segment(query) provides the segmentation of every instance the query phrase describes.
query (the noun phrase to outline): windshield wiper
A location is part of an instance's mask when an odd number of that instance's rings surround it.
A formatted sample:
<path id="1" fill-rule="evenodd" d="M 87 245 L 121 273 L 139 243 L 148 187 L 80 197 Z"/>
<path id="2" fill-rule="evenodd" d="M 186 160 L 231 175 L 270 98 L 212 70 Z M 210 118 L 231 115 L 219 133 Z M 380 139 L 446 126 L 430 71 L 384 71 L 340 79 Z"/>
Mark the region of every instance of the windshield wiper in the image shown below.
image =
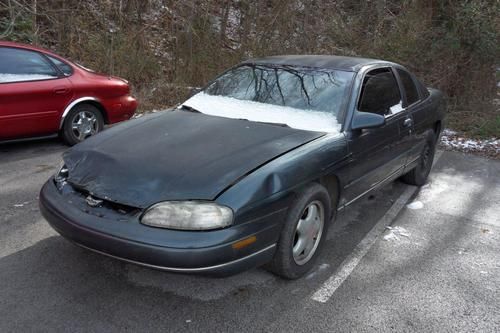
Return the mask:
<path id="1" fill-rule="evenodd" d="M 183 104 L 182 106 L 181 104 L 181 109 L 183 109 L 189 112 L 198 113 L 202 113 L 202 112 L 190 106 Z"/>
<path id="2" fill-rule="evenodd" d="M 289 128 L 290 126 L 284 123 L 279 123 L 269 122 L 259 121 L 251 120 L 243 118 L 239 118 L 239 120 L 243 120 L 253 122 L 264 124 L 276 126 L 283 127 L 287 127 Z"/>
<path id="3" fill-rule="evenodd" d="M 239 120 L 249 121 L 258 123 L 270 125 L 275 126 L 284 127 L 289 127 L 287 128 L 291 127 L 284 123 L 277 123 L 271 122 L 257 121 L 251 120 L 244 118 L 239 118 Z M 185 110 L 186 111 L 196 113 L 202 113 L 202 112 L 188 105 L 184 105 L 184 104 L 180 106 L 180 108 Z"/>

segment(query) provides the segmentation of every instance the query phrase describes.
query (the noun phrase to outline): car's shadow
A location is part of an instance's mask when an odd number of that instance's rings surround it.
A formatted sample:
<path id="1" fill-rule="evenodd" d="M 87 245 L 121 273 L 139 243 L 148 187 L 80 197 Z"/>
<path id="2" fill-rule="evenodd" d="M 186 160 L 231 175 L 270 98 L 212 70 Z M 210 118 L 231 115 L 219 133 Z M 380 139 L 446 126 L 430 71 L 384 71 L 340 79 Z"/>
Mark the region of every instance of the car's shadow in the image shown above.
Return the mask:
<path id="1" fill-rule="evenodd" d="M 68 146 L 63 143 L 60 139 L 49 137 L 51 138 L 33 139 L 16 141 L 2 142 L 0 140 L 0 163 L 6 163 L 24 159 L 38 157 L 52 153 L 61 152 L 69 148 Z"/>
<path id="2" fill-rule="evenodd" d="M 0 259 L 0 280 L 7 284 L 11 294 L 19 301 L 25 297 L 31 297 L 26 293 L 45 294 L 49 299 L 65 292 L 73 293 L 87 290 L 98 284 L 108 285 L 108 279 L 113 281 L 114 288 L 128 289 L 132 286 L 143 288 L 148 287 L 177 295 L 199 300 L 215 300 L 234 293 L 244 287 L 265 284 L 272 281 L 280 281 L 275 276 L 262 269 L 257 269 L 227 278 L 216 278 L 197 276 L 189 276 L 162 272 L 123 263 L 88 251 L 75 246 L 58 236 L 54 236 L 41 241 L 34 245 L 23 250 Z M 330 228 L 325 248 L 317 263 L 316 268 L 305 279 L 310 280 L 337 267 L 385 213 L 405 188 L 403 184 L 396 182 L 354 204 L 338 215 L 336 223 Z M 0 295 L 3 300 L 11 299 L 5 295 Z M 51 294 L 52 289 L 58 289 L 57 293 Z M 16 294 L 22 290 L 24 294 Z M 95 297 L 102 297 L 96 293 Z"/>
<path id="3" fill-rule="evenodd" d="M 250 307 L 255 303 L 270 303 L 262 306 L 288 307 L 287 304 L 272 304 L 283 299 L 284 294 L 287 298 L 294 297 L 298 300 L 308 296 L 339 265 L 391 206 L 393 201 L 404 191 L 406 185 L 396 182 L 352 205 L 338 216 L 338 221 L 329 231 L 325 248 L 312 272 L 303 279 L 291 282 L 283 280 L 260 268 L 225 278 L 216 278 L 180 275 L 147 269 L 108 258 L 77 247 L 59 236 L 48 237 L 34 245 L 0 258 L 0 313 L 20 312 L 10 310 L 21 307 L 33 319 L 17 318 L 18 322 L 28 326 L 10 326 L 17 329 L 30 328 L 30 323 L 41 321 L 41 330 L 58 327 L 64 330 L 71 328 L 72 323 L 84 322 L 88 330 L 108 328 L 113 329 L 133 328 L 139 330 L 145 328 L 139 317 L 138 309 L 147 309 L 149 317 L 163 317 L 165 312 L 170 312 L 169 318 L 190 318 L 189 309 L 198 306 L 215 317 L 208 321 L 224 319 L 229 322 L 235 319 L 227 314 L 221 315 L 220 307 L 236 308 L 243 304 Z M 250 326 L 254 317 L 244 316 L 238 319 L 237 326 L 248 320 Z M 113 308 L 113 317 L 120 317 L 119 321 L 107 319 L 107 311 Z M 51 150 L 58 146 L 53 143 L 46 143 Z M 32 143 L 32 149 L 41 144 Z M 46 223 L 42 220 L 35 223 Z"/>

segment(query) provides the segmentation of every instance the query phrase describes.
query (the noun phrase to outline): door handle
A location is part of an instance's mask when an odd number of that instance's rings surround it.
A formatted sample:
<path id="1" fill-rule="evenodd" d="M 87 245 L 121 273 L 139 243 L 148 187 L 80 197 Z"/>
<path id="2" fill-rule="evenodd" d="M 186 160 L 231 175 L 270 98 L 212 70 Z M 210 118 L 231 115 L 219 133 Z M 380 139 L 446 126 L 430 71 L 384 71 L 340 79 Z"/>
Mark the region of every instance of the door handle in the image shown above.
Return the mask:
<path id="1" fill-rule="evenodd" d="M 54 89 L 54 93 L 59 94 L 65 94 L 69 92 L 69 89 L 64 87 L 60 88 L 56 88 Z"/>
<path id="2" fill-rule="evenodd" d="M 413 122 L 411 118 L 406 118 L 408 119 L 405 119 L 403 123 L 403 127 L 408 128 L 412 126 L 413 124 Z"/>

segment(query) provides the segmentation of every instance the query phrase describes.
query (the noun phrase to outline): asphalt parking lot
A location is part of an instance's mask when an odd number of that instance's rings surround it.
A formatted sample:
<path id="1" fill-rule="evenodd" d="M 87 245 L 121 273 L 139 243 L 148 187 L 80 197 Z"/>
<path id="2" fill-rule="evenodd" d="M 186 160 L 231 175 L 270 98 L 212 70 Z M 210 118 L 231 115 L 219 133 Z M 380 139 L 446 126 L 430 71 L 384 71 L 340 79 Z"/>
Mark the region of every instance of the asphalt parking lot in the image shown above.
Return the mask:
<path id="1" fill-rule="evenodd" d="M 295 281 L 284 281 L 261 269 L 222 279 L 178 275 L 150 270 L 103 257 L 72 245 L 54 232 L 39 214 L 37 199 L 39 189 L 59 165 L 60 155 L 67 148 L 55 140 L 0 145 L 0 319 L 0 332 L 39 331 L 107 331 L 218 331 L 337 331 L 341 332 L 406 331 L 500 332 L 500 162 L 452 152 L 442 152 L 434 167 L 429 184 L 418 190 L 396 181 L 340 213 L 337 223 L 329 230 L 328 241 L 315 269 L 305 278 Z"/>

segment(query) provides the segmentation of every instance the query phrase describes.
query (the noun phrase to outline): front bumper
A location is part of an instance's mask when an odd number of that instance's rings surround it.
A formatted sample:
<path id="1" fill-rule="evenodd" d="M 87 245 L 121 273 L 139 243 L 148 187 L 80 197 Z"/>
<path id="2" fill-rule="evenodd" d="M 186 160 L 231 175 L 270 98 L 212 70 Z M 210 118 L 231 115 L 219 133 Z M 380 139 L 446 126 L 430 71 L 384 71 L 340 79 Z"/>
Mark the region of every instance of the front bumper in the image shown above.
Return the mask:
<path id="1" fill-rule="evenodd" d="M 220 276 L 231 275 L 269 262 L 273 257 L 280 226 L 279 217 L 285 212 L 281 211 L 267 215 L 261 219 L 219 230 L 203 232 L 194 232 L 152 228 L 139 223 L 138 214 L 124 215 L 111 210 L 95 212 L 85 204 L 84 196 L 79 193 L 73 192 L 61 194 L 51 178 L 43 187 L 40 194 L 40 209 L 42 214 L 54 229 L 64 237 L 85 248 L 118 259 L 156 269 L 181 273 L 195 273 Z M 234 243 L 254 235 L 257 241 L 241 250 L 233 247 Z"/>

